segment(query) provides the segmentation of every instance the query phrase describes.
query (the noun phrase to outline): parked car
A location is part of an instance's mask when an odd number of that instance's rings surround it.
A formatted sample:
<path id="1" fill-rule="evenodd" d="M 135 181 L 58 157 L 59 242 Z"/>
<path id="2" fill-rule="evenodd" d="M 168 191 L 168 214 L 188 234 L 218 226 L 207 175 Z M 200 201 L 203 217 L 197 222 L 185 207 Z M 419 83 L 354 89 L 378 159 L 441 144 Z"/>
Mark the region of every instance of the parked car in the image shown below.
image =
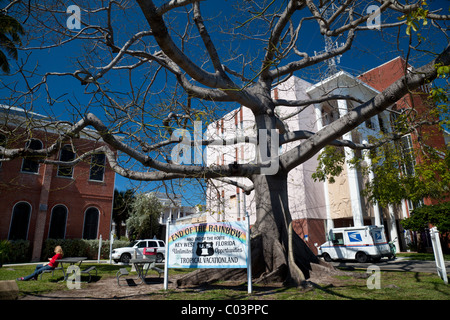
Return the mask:
<path id="1" fill-rule="evenodd" d="M 390 249 L 389 245 L 385 238 L 383 226 L 363 226 L 360 227 L 334 228 L 330 230 L 330 240 L 326 242 L 318 247 L 318 256 L 323 257 L 325 261 L 329 262 L 336 259 L 344 259 L 351 260 L 355 259 L 359 262 L 366 262 L 370 260 L 377 262 L 383 257 L 393 258 L 393 254 Z"/>
<path id="2" fill-rule="evenodd" d="M 145 239 L 143 240 L 138 240 L 131 242 L 129 246 L 120 248 L 117 248 L 112 251 L 112 258 L 116 263 L 119 262 L 128 263 L 133 256 L 136 251 L 136 258 L 142 258 L 144 253 L 145 247 L 148 250 L 152 248 L 156 248 L 156 262 L 162 262 L 164 259 L 165 249 L 165 245 L 164 241 L 155 239 Z"/>

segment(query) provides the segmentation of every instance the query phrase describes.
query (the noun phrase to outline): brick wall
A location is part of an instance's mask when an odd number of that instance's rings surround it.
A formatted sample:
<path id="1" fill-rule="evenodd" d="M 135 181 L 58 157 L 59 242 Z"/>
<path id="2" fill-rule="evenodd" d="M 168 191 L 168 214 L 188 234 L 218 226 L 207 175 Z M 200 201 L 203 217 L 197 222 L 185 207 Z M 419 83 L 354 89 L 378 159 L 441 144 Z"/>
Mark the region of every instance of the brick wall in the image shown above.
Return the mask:
<path id="1" fill-rule="evenodd" d="M 0 239 L 8 239 L 13 209 L 16 204 L 22 201 L 28 202 L 32 208 L 27 237 L 33 247 L 33 258 L 35 259 L 40 256 L 42 242 L 48 237 L 52 208 L 56 205 L 61 204 L 67 207 L 68 211 L 66 225 L 65 238 L 82 238 L 85 212 L 90 207 L 95 207 L 100 211 L 97 237 L 101 235 L 103 239 L 108 238 L 110 226 L 114 188 L 114 181 L 115 173 L 106 165 L 103 181 L 89 181 L 90 159 L 79 163 L 74 167 L 72 177 L 59 177 L 57 167 L 52 165 L 40 164 L 38 174 L 21 172 L 22 158 L 2 163 L 0 170 Z M 78 155 L 101 145 L 98 141 L 79 138 L 72 141 Z M 41 140 L 45 147 L 56 139 L 56 135 L 37 131 L 33 133 L 33 137 Z M 18 140 L 12 147 L 24 147 L 25 141 Z M 55 155 L 53 159 L 57 159 L 59 155 Z"/>

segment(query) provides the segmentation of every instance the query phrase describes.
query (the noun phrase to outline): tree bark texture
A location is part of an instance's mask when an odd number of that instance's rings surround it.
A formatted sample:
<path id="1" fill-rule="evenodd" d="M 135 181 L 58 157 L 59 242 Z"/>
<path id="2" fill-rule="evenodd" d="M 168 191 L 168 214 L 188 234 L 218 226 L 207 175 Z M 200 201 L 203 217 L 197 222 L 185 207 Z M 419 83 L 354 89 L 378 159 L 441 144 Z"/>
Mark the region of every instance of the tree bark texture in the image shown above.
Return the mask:
<path id="1" fill-rule="evenodd" d="M 288 194 L 287 173 L 280 169 L 276 175 L 258 175 L 253 178 L 255 184 L 256 222 L 251 230 L 252 274 L 257 281 L 270 282 L 283 282 L 288 285 L 300 286 L 310 275 L 313 268 L 312 264 L 320 264 L 319 260 L 300 237 L 295 232 L 291 233 L 291 243 L 289 237 L 289 230 L 292 220 L 288 204 Z M 177 284 L 181 286 L 198 285 L 221 279 L 245 280 L 246 269 L 229 271 L 229 269 L 200 269 L 179 280 Z M 289 259 L 290 250 L 293 258 Z"/>

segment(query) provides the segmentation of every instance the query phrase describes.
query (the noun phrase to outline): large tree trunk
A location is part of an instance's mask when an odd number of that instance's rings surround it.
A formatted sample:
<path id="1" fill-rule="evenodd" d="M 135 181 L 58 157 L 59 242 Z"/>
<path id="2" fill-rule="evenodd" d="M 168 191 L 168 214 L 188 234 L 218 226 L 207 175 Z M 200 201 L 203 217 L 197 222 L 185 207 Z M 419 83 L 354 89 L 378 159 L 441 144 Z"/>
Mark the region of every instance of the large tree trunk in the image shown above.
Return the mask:
<path id="1" fill-rule="evenodd" d="M 309 278 L 312 268 L 311 263 L 320 264 L 319 260 L 298 235 L 294 232 L 289 233 L 292 220 L 289 209 L 288 194 L 288 171 L 279 166 L 278 159 L 278 144 L 272 145 L 272 139 L 279 139 L 275 134 L 273 129 L 277 127 L 276 120 L 273 114 L 274 107 L 269 93 L 260 88 L 259 96 L 266 112 L 255 114 L 255 120 L 258 131 L 258 141 L 260 145 L 257 154 L 259 162 L 264 163 L 272 161 L 272 165 L 276 170 L 269 170 L 251 177 L 254 186 L 256 209 L 256 221 L 251 231 L 252 238 L 251 242 L 252 252 L 252 275 L 260 281 L 268 281 L 283 282 L 288 285 L 299 286 Z M 233 279 L 244 278 L 246 269 L 231 272 L 227 270 L 209 269 L 203 269 L 186 276 L 178 281 L 179 286 L 200 284 L 210 282 L 219 279 L 225 280 L 231 276 Z M 260 134 L 264 132 L 264 139 Z"/>
<path id="2" fill-rule="evenodd" d="M 317 258 L 298 235 L 294 231 L 289 238 L 289 230 L 292 220 L 289 209 L 288 196 L 287 173 L 280 169 L 276 175 L 262 175 L 254 178 L 255 186 L 255 194 L 257 221 L 252 230 L 253 235 L 260 238 L 260 242 L 261 252 L 255 252 L 259 254 L 259 261 L 265 268 L 264 272 L 261 276 L 269 275 L 273 278 L 297 285 L 309 277 L 309 273 L 311 269 L 311 263 L 320 263 Z M 289 248 L 291 248 L 291 255 L 289 255 Z"/>
<path id="3" fill-rule="evenodd" d="M 289 235 L 289 228 L 292 219 L 289 211 L 288 200 L 287 173 L 280 169 L 276 175 L 260 175 L 254 177 L 255 189 L 256 214 L 257 218 L 255 225 L 251 229 L 252 238 L 251 242 L 252 252 L 252 272 L 253 278 L 261 282 L 283 282 L 287 285 L 301 286 L 309 277 L 312 269 L 312 264 L 320 264 L 319 260 L 295 232 L 291 232 L 291 243 Z M 178 280 L 177 284 L 180 286 L 197 285 L 218 280 L 245 280 L 246 274 L 246 269 L 200 269 Z M 290 260 L 289 253 L 290 246 L 292 248 Z"/>

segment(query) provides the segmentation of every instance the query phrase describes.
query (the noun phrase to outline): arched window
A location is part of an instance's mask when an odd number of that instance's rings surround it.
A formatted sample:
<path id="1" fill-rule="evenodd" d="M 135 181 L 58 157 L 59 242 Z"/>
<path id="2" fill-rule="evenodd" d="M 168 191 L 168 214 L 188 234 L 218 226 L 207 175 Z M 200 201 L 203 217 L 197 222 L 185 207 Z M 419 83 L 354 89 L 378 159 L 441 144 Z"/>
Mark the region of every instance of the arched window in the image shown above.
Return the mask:
<path id="1" fill-rule="evenodd" d="M 75 153 L 71 145 L 64 145 L 61 150 L 60 152 L 60 156 L 59 160 L 61 161 L 68 162 L 73 161 L 75 158 Z M 73 167 L 71 166 L 63 165 L 59 165 L 58 167 L 57 176 L 62 177 L 72 177 L 73 173 Z"/>
<path id="2" fill-rule="evenodd" d="M 21 171 L 24 172 L 34 173 L 38 173 L 39 169 L 39 163 L 37 159 L 37 157 L 28 157 L 24 159 L 23 159 Z M 37 139 L 30 139 L 26 144 L 25 148 L 35 150 L 39 150 L 43 148 L 43 145 L 41 141 Z"/>
<path id="3" fill-rule="evenodd" d="M 28 235 L 28 231 L 30 218 L 32 209 L 30 204 L 26 202 L 20 202 L 15 205 L 13 209 L 12 216 L 9 233 L 8 240 L 26 240 Z"/>
<path id="4" fill-rule="evenodd" d="M 91 161 L 90 172 L 89 180 L 102 181 L 103 181 L 104 177 L 105 167 L 105 160 L 106 158 L 104 153 L 97 153 L 92 155 Z"/>
<path id="5" fill-rule="evenodd" d="M 67 214 L 68 210 L 67 209 L 64 205 L 57 205 L 52 209 L 48 238 L 55 239 L 64 239 L 65 237 Z"/>
<path id="6" fill-rule="evenodd" d="M 84 222 L 83 235 L 83 239 L 96 239 L 97 237 L 98 226 L 99 218 L 99 211 L 96 207 L 91 207 L 86 210 L 85 215 Z"/>

